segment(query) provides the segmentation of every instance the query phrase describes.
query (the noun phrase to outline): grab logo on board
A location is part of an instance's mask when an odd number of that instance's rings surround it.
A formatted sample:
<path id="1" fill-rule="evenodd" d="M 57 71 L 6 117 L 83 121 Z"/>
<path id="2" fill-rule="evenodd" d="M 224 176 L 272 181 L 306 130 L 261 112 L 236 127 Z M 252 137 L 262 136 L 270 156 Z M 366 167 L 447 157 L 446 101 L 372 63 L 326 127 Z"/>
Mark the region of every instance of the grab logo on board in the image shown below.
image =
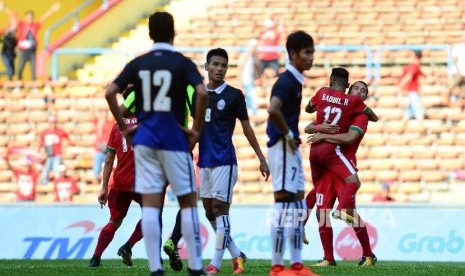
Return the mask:
<path id="1" fill-rule="evenodd" d="M 358 259 L 362 257 L 362 249 L 359 241 L 352 227 L 345 227 L 339 234 L 336 239 L 335 246 L 335 251 L 342 259 L 347 260 L 354 260 Z M 373 250 L 377 244 L 378 238 L 378 234 L 375 228 L 368 224 L 366 226 L 369 237 L 371 248 Z"/>
<path id="2" fill-rule="evenodd" d="M 200 234 L 202 247 L 202 251 L 204 250 L 208 243 L 209 237 L 208 229 L 202 224 L 200 222 Z M 181 238 L 181 239 L 178 244 L 179 252 L 178 250 L 181 259 L 187 259 L 188 257 L 188 255 L 186 245 L 184 238 Z"/>

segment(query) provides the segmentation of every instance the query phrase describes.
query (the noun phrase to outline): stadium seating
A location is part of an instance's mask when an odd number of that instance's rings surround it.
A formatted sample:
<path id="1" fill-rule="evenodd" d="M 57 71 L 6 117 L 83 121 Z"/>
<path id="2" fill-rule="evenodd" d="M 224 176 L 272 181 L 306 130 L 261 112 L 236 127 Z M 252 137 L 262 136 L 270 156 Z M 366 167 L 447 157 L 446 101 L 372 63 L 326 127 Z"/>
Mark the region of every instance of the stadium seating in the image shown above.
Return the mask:
<path id="1" fill-rule="evenodd" d="M 359 176 L 363 183 L 358 200 L 362 202 L 370 201 L 373 194 L 377 193 L 383 183 L 392 183 L 394 196 L 397 202 L 427 200 L 431 198 L 418 196 L 430 188 L 447 187 L 450 171 L 465 170 L 465 116 L 463 99 L 450 102 L 446 86 L 448 80 L 447 67 L 448 51 L 442 50 L 424 50 L 423 70 L 428 77 L 423 80 L 421 90 L 427 119 L 422 122 L 402 120 L 407 99 L 397 85 L 403 66 L 409 62 L 408 50 L 388 50 L 380 52 L 379 80 L 371 80 L 369 105 L 379 114 L 380 122 L 369 124 L 368 131 L 358 153 Z M 333 1 L 329 0 L 315 1 L 237 0 L 232 2 L 220 1 L 209 7 L 205 14 L 194 14 L 187 25 L 177 26 L 176 47 L 220 47 L 245 46 L 251 37 L 256 36 L 264 19 L 271 17 L 283 21 L 286 33 L 296 28 L 305 30 L 312 34 L 318 46 L 339 45 L 368 45 L 374 49 L 387 44 L 453 44 L 459 42 L 463 34 L 465 7 L 459 0 L 391 0 L 387 1 L 369 0 L 358 1 L 346 0 Z M 37 148 L 39 131 L 46 127 L 48 112 L 57 114 L 60 126 L 71 134 L 76 144 L 66 148 L 64 155 L 65 162 L 79 182 L 81 193 L 74 201 L 79 202 L 94 201 L 99 188 L 91 184 L 94 179 L 91 172 L 95 128 L 93 121 L 96 112 L 107 110 L 106 100 L 102 97 L 103 86 L 119 72 L 128 59 L 123 55 L 105 54 L 96 57 L 75 72 L 78 80 L 55 84 L 40 82 L 5 82 L 0 97 L 0 153 L 13 146 Z M 258 170 L 258 162 L 238 124 L 234 140 L 239 160 L 239 182 L 235 192 L 235 201 L 239 203 L 263 203 L 272 201 L 271 183 L 265 183 Z M 363 51 L 342 50 L 329 52 L 316 51 L 314 69 L 305 73 L 308 79 L 304 92 L 303 106 L 318 88 L 326 84 L 329 70 L 332 66 L 343 65 L 351 71 L 351 81 L 365 79 L 366 73 L 365 62 L 367 53 Z M 264 77 L 257 85 L 256 90 L 260 111 L 253 118 L 254 128 L 262 149 L 266 153 L 266 109 L 271 87 L 276 78 Z M 147 36 L 148 30 L 144 21 L 110 46 L 116 51 L 145 52 L 152 44 Z M 0 175 L 0 202 L 13 202 L 16 188 L 12 181 L 12 173 L 2 168 Z M 230 68 L 228 74 L 228 83 L 238 85 L 236 64 L 239 52 L 230 51 Z M 309 146 L 303 145 L 304 166 L 307 184 L 311 182 L 308 158 Z M 37 202 L 52 202 L 51 189 L 41 187 Z M 186 51 L 199 66 L 204 62 L 204 52 Z M 302 114 L 301 129 L 314 119 L 314 115 Z M 286 54 L 281 52 L 281 66 L 285 65 Z M 20 87 L 20 92 L 12 93 L 14 87 Z M 284 45 L 284 35 L 279 45 Z"/>

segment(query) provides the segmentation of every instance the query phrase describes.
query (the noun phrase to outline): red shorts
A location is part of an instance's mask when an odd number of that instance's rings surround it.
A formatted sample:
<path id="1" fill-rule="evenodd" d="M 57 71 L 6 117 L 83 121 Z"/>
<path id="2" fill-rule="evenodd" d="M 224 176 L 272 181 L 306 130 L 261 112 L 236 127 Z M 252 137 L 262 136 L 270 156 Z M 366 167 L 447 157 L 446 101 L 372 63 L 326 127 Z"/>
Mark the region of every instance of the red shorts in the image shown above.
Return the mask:
<path id="1" fill-rule="evenodd" d="M 325 143 L 319 143 L 315 144 L 312 144 L 310 151 L 310 163 L 312 175 L 313 184 L 317 186 L 324 173 L 329 172 L 333 174 L 338 178 L 342 180 L 351 175 L 356 174 L 357 170 L 353 162 L 342 153 L 339 146 L 333 144 Z"/>
<path id="2" fill-rule="evenodd" d="M 319 183 L 314 187 L 316 194 L 316 202 L 317 210 L 324 209 L 332 209 L 334 206 L 336 198 L 340 198 L 344 189 L 346 184 L 341 180 L 332 174 L 326 171 L 320 179 Z"/>
<path id="3" fill-rule="evenodd" d="M 127 214 L 130 205 L 133 200 L 140 205 L 142 201 L 141 199 L 141 195 L 137 193 L 130 191 L 123 191 L 112 189 L 111 188 L 108 197 L 108 204 L 110 211 L 111 220 L 123 219 Z"/>

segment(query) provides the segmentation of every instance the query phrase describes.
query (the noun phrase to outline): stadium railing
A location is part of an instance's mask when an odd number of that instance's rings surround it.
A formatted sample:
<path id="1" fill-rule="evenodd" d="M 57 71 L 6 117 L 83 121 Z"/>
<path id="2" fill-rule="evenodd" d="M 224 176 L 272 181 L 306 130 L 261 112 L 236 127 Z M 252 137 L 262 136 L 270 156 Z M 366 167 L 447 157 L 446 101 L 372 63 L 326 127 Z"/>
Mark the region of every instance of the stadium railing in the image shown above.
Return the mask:
<path id="1" fill-rule="evenodd" d="M 88 0 L 69 13 L 69 14 L 59 20 L 48 29 L 46 31 L 44 36 L 45 36 L 44 42 L 45 44 L 45 49 L 49 50 L 50 42 L 50 36 L 52 32 L 70 20 L 73 20 L 73 31 L 78 31 L 79 29 L 79 13 L 85 9 L 87 7 L 93 3 L 97 1 L 102 1 L 102 5 L 100 6 L 104 8 L 104 9 L 108 7 L 108 0 Z"/>
<path id="2" fill-rule="evenodd" d="M 411 50 L 434 50 L 441 51 L 446 50 L 448 54 L 447 61 L 443 61 L 447 64 L 448 70 L 453 64 L 453 59 L 451 55 L 451 45 L 386 45 L 372 46 L 372 47 L 364 45 L 327 45 L 323 46 L 317 46 L 315 50 L 326 52 L 349 51 L 366 51 L 365 62 L 366 75 L 365 78 L 369 81 L 373 79 L 376 81 L 380 81 L 380 72 L 382 65 L 381 53 L 384 51 Z M 86 54 L 90 55 L 109 54 L 124 54 L 128 59 L 128 61 L 142 52 L 140 51 L 128 51 L 116 50 L 109 48 L 59 48 L 52 53 L 52 80 L 55 81 L 58 79 L 59 71 L 59 58 L 63 55 L 75 55 Z M 202 53 L 206 54 L 210 48 L 206 47 L 176 47 L 177 51 L 184 53 Z M 258 50 L 262 52 L 278 50 L 280 52 L 285 53 L 285 47 L 259 47 Z M 231 52 L 242 52 L 246 50 L 246 47 L 222 47 Z"/>

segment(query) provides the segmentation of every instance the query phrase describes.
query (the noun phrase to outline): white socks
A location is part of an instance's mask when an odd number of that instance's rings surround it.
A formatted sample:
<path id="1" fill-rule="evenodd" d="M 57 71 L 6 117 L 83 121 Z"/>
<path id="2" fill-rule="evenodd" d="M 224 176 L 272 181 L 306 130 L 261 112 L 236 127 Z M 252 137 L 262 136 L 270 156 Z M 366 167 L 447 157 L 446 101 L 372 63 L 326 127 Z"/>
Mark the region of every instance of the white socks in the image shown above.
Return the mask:
<path id="1" fill-rule="evenodd" d="M 182 235 L 186 243 L 186 247 L 188 254 L 188 267 L 192 270 L 199 270 L 203 269 L 202 260 L 202 252 L 201 239 L 197 207 L 190 207 L 181 209 L 181 229 Z"/>
<path id="2" fill-rule="evenodd" d="M 222 261 L 225 249 L 226 249 L 230 239 L 230 223 L 228 215 L 224 215 L 216 218 L 216 237 L 215 250 L 214 255 L 212 259 L 211 264 L 220 269 Z"/>
<path id="3" fill-rule="evenodd" d="M 142 230 L 150 267 L 150 271 L 153 272 L 163 269 L 160 260 L 161 260 L 160 256 L 161 252 L 160 248 L 161 240 L 160 214 L 160 209 L 152 207 L 142 207 Z"/>
<path id="4" fill-rule="evenodd" d="M 284 265 L 284 256 L 286 241 L 285 237 L 285 233 L 283 225 L 284 220 L 282 217 L 284 214 L 283 210 L 287 209 L 289 204 L 288 202 L 274 202 L 274 209 L 273 218 L 271 222 L 270 231 L 272 246 L 272 265 Z"/>
<path id="5" fill-rule="evenodd" d="M 303 232 L 303 222 L 307 215 L 307 209 L 306 204 L 304 199 L 293 202 L 289 205 L 294 206 L 293 215 L 294 213 L 293 226 L 295 227 L 287 228 L 288 233 L 288 237 L 290 244 L 290 265 L 297 263 L 302 263 L 302 252 L 303 242 L 302 238 Z"/>
<path id="6" fill-rule="evenodd" d="M 240 249 L 237 246 L 231 236 L 229 237 L 229 241 L 227 247 L 227 248 L 230 254 L 233 259 L 239 257 L 241 253 Z M 216 220 L 212 221 L 209 221 L 211 225 L 215 232 L 216 233 L 217 226 L 216 221 Z"/>

